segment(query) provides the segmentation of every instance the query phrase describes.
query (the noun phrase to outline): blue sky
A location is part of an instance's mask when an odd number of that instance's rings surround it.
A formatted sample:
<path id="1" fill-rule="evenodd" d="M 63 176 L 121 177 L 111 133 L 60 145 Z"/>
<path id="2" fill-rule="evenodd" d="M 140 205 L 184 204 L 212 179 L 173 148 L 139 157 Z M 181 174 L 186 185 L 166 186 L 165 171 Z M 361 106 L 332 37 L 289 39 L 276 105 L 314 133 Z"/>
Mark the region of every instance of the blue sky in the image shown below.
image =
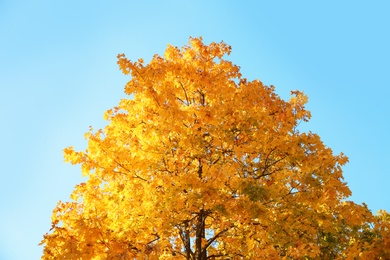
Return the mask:
<path id="1" fill-rule="evenodd" d="M 116 62 L 116 55 L 123 52 L 131 59 L 143 58 L 147 61 L 156 53 L 162 54 L 168 43 L 178 46 L 186 44 L 190 36 L 203 36 L 205 43 L 222 40 L 232 46 L 233 50 L 229 59 L 241 67 L 243 75 L 250 80 L 259 79 L 268 85 L 276 85 L 276 92 L 287 100 L 291 89 L 303 90 L 309 97 L 308 109 L 312 111 L 312 120 L 301 128 L 319 134 L 326 145 L 333 149 L 335 153 L 344 152 L 351 160 L 344 170 L 344 175 L 353 193 L 351 199 L 359 203 L 364 202 L 375 212 L 380 209 L 390 210 L 389 190 L 390 176 L 389 164 L 390 84 L 389 16 L 390 4 L 386 1 L 290 1 L 83 1 L 34 1 L 0 0 L 0 96 L 2 148 L 0 152 L 1 174 L 0 259 L 39 259 L 43 248 L 36 246 L 50 227 L 51 211 L 59 200 L 67 200 L 75 184 L 81 181 L 79 167 L 65 164 L 62 157 L 62 148 L 72 145 L 78 149 L 85 149 L 83 135 L 91 124 L 95 129 L 104 127 L 105 123 L 102 118 L 104 111 L 114 106 L 124 97 L 123 88 L 128 78 L 119 72 Z"/>

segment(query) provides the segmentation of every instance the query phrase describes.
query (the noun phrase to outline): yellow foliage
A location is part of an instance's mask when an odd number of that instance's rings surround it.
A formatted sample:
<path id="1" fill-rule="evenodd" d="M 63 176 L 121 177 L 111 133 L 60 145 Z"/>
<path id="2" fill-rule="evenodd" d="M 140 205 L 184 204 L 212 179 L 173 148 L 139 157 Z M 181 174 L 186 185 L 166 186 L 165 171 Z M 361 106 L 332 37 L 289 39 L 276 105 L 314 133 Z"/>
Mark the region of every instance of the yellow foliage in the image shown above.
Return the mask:
<path id="1" fill-rule="evenodd" d="M 375 218 L 368 209 L 345 200 L 351 193 L 343 179 L 341 167 L 349 160 L 342 154 L 334 156 L 315 133 L 300 133 L 297 128 L 301 121 L 309 121 L 311 114 L 304 108 L 309 98 L 301 91 L 292 91 L 292 97 L 287 103 L 276 94 L 273 86 L 265 86 L 260 80 L 250 81 L 242 77 L 239 67 L 224 58 L 231 53 L 231 47 L 222 42 L 205 45 L 201 38 L 191 38 L 188 46 L 180 48 L 169 45 L 163 57 L 156 54 L 148 65 L 141 59 L 132 63 L 124 54 L 118 54 L 118 64 L 123 73 L 131 75 L 131 80 L 125 85 L 125 92 L 131 97 L 120 101 L 119 105 L 103 114 L 108 123 L 105 129 L 87 133 L 88 147 L 84 152 L 76 152 L 72 147 L 64 148 L 65 161 L 81 165 L 83 175 L 88 177 L 87 181 L 77 186 L 71 196 L 71 202 L 59 203 L 53 212 L 51 230 L 43 238 L 44 251 L 42 259 L 293 259 L 359 259 L 359 255 L 370 257 L 360 259 L 387 259 L 390 240 L 388 234 L 389 216 L 383 211 Z"/>

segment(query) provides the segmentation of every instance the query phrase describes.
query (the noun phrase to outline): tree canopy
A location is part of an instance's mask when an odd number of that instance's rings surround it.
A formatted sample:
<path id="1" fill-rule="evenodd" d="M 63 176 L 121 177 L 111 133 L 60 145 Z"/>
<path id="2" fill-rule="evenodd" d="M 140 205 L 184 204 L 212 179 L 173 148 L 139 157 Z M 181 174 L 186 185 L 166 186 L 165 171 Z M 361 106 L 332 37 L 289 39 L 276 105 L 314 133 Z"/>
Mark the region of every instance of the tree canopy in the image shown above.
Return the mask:
<path id="1" fill-rule="evenodd" d="M 239 67 L 226 59 L 232 50 L 225 42 L 204 44 L 201 38 L 190 38 L 188 45 L 180 48 L 169 45 L 163 57 L 156 54 L 146 66 L 142 59 L 131 61 L 122 54 L 118 55 L 118 64 L 123 73 L 132 77 L 125 87 L 128 98 L 122 99 L 118 106 L 107 111 L 104 116 L 108 123 L 104 129 L 92 130 L 85 135 L 88 145 L 86 151 L 76 151 L 71 147 L 64 149 L 65 161 L 79 165 L 86 181 L 76 186 L 69 202 L 59 202 L 52 215 L 52 227 L 41 242 L 44 247 L 42 259 L 191 259 L 195 260 L 216 259 L 390 259 L 390 215 L 384 211 L 375 216 L 366 207 L 347 200 L 351 193 L 343 178 L 342 167 L 348 160 L 344 154 L 334 155 L 331 149 L 325 146 L 316 133 L 299 131 L 298 125 L 310 119 L 310 112 L 305 108 L 308 98 L 300 91 L 291 91 L 291 100 L 285 101 L 276 94 L 273 86 L 266 86 L 260 80 L 249 81 L 241 75 Z"/>

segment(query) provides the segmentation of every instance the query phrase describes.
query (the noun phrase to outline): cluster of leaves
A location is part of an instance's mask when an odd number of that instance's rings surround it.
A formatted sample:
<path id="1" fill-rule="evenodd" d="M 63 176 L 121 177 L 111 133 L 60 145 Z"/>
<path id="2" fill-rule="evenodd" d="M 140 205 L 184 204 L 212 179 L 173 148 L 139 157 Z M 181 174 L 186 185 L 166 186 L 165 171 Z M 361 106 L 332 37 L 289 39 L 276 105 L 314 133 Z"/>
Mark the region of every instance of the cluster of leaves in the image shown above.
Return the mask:
<path id="1" fill-rule="evenodd" d="M 191 38 L 188 46 L 180 49 L 169 45 L 163 57 L 156 55 L 146 66 L 141 58 L 133 63 L 122 54 L 118 56 L 118 63 L 124 74 L 131 74 L 131 79 L 124 88 L 130 98 L 121 100 L 118 106 L 106 112 L 104 117 L 110 122 L 105 129 L 87 132 L 88 148 L 80 153 L 69 147 L 64 150 L 66 162 L 81 165 L 83 175 L 87 177 L 87 181 L 76 186 L 69 202 L 60 202 L 52 214 L 52 229 L 43 238 L 44 252 L 42 259 L 303 259 L 389 259 L 390 250 L 389 221 L 390 215 L 384 212 L 375 217 L 365 206 L 346 201 L 351 193 L 343 179 L 342 167 L 347 161 L 347 156 L 333 154 L 314 133 L 300 133 L 297 128 L 299 122 L 310 120 L 310 112 L 304 108 L 308 98 L 301 92 L 293 90 L 291 100 L 285 101 L 275 94 L 273 86 L 265 86 L 259 80 L 249 81 L 240 74 L 239 67 L 224 59 L 232 49 L 223 42 L 205 45 L 200 38 Z"/>

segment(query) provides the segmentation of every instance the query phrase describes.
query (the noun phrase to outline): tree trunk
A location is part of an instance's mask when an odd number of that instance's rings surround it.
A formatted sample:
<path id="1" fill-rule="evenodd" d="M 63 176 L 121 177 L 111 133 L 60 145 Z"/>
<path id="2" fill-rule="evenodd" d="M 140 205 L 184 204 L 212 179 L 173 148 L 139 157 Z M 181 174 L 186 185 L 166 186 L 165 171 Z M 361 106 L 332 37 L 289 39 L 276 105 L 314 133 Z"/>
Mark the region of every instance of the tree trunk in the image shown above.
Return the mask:
<path id="1" fill-rule="evenodd" d="M 205 238 L 205 220 L 207 216 L 206 210 L 205 212 L 204 209 L 201 209 L 198 214 L 197 219 L 195 235 L 196 235 L 195 242 L 195 249 L 194 260 L 206 260 L 207 258 L 207 253 L 206 248 L 202 249 L 202 242 Z M 202 179 L 203 170 L 202 163 L 201 159 L 198 159 L 198 175 L 199 179 Z"/>
<path id="2" fill-rule="evenodd" d="M 206 248 L 202 249 L 202 240 L 205 239 L 205 225 L 206 213 L 202 208 L 202 211 L 201 209 L 197 218 L 196 232 L 195 249 L 195 255 L 194 259 L 197 260 L 206 260 L 207 258 L 207 253 Z"/>

